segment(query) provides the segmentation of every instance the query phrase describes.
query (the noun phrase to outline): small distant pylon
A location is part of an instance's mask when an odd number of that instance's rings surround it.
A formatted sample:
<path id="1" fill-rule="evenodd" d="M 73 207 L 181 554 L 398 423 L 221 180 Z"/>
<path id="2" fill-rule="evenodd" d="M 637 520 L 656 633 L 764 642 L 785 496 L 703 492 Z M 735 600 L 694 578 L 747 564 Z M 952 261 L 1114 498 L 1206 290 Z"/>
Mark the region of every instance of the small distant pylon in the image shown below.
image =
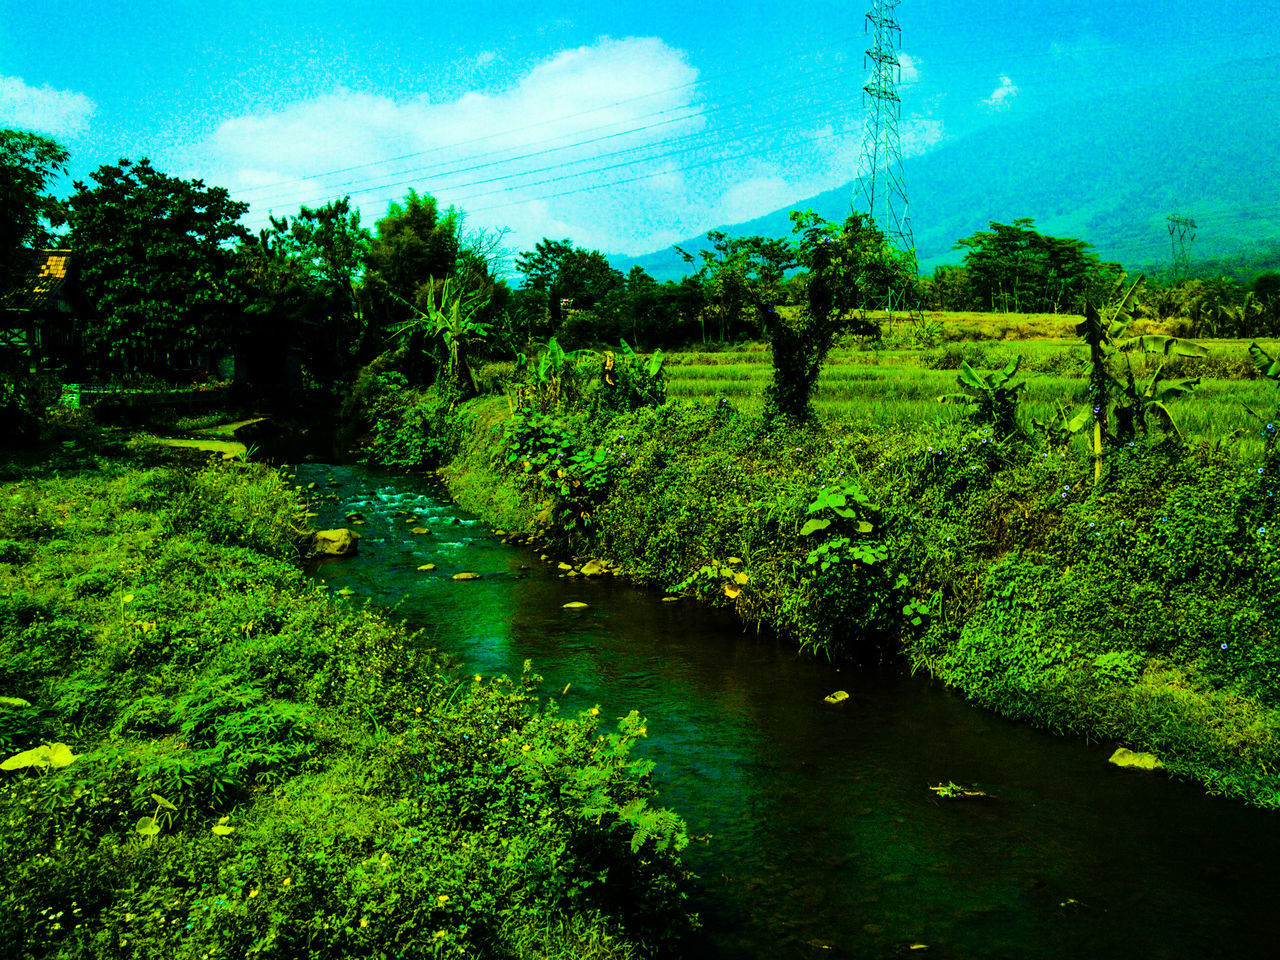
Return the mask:
<path id="1" fill-rule="evenodd" d="M 1176 211 L 1166 218 L 1171 245 L 1171 253 L 1174 279 L 1183 279 L 1190 275 L 1190 255 L 1189 246 L 1196 236 L 1197 224 L 1192 217 L 1179 215 Z"/>
<path id="2" fill-rule="evenodd" d="M 865 51 L 864 66 L 871 70 L 863 89 L 864 131 L 858 166 L 859 182 L 853 201 L 854 208 L 860 205 L 893 247 L 909 256 L 912 273 L 916 271 L 916 252 L 910 217 L 902 155 L 900 124 L 901 114 L 901 64 L 900 60 L 901 28 L 895 16 L 900 0 L 873 0 L 873 8 L 865 15 L 864 32 L 872 37 L 872 45 Z M 910 303 L 906 290 L 876 292 L 876 302 L 864 304 L 864 311 L 904 312 L 923 321 L 918 303 Z"/>

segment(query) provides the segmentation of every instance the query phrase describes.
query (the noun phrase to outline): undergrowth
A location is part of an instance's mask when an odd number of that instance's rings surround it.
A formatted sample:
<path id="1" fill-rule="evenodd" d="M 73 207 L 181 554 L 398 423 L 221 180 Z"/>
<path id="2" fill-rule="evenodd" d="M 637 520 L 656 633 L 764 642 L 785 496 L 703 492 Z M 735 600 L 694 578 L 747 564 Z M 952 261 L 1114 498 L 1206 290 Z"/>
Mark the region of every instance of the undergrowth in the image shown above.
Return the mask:
<path id="1" fill-rule="evenodd" d="M 608 730 L 591 711 L 563 718 L 552 701 L 539 703 L 532 671 L 514 680 L 462 675 L 413 635 L 371 612 L 335 602 L 297 569 L 298 539 L 305 506 L 284 477 L 261 466 L 232 463 L 193 474 L 106 462 L 61 478 L 36 469 L 0 487 L 0 697 L 0 746 L 5 757 L 46 743 L 65 744 L 76 757 L 69 765 L 0 772 L 0 939 L 5 957 L 386 957 L 629 957 L 650 955 L 678 939 L 692 924 L 676 854 L 687 840 L 681 820 L 653 804 L 646 763 L 630 757 L 645 724 L 634 712 Z"/>

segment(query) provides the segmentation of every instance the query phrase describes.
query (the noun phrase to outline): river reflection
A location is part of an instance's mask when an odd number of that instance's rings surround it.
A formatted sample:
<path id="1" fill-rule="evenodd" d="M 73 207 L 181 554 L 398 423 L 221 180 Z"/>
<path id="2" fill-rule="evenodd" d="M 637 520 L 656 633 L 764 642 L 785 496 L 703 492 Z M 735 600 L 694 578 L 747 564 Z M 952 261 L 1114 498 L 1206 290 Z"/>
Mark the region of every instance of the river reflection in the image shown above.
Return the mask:
<path id="1" fill-rule="evenodd" d="M 351 510 L 364 516 L 359 557 L 323 564 L 316 575 L 425 628 L 433 644 L 461 658 L 473 672 L 515 674 L 528 658 L 569 713 L 598 703 L 606 717 L 637 710 L 650 721 L 643 752 L 658 763 L 653 776 L 665 802 L 685 816 L 692 833 L 712 837 L 686 852 L 706 891 L 706 940 L 698 954 L 725 957 L 901 956 L 924 944 L 930 956 L 977 958 L 1221 958 L 1270 953 L 1279 930 L 1271 865 L 1280 859 L 1280 816 L 1203 796 L 1197 788 L 1152 775 L 1111 769 L 1105 761 L 1113 745 L 1056 738 L 975 709 L 936 684 L 883 669 L 843 668 L 802 659 L 774 640 L 745 633 L 725 615 L 607 580 L 568 580 L 530 551 L 501 544 L 484 526 L 446 502 L 432 483 L 313 463 L 299 468 L 299 479 L 335 496 L 315 522 L 336 527 Z M 988 801 L 940 801 L 927 786 L 951 779 L 978 783 L 996 798 Z M 852 696 L 836 707 L 821 699 L 838 687 Z M 452 581 L 463 570 L 481 573 L 479 581 Z M 584 611 L 561 609 L 571 599 L 590 604 Z"/>

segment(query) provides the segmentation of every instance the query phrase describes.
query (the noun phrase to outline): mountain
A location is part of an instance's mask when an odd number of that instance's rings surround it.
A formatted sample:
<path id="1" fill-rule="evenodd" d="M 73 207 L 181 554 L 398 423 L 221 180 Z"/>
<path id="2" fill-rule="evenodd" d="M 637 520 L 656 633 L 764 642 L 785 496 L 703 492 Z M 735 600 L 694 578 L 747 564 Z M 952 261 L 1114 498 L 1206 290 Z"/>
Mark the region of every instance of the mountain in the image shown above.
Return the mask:
<path id="1" fill-rule="evenodd" d="M 1280 252 L 1280 112 L 1275 59 L 1241 61 L 1206 76 L 1078 102 L 1068 107 L 1021 118 L 1009 118 L 904 162 L 913 229 L 923 271 L 962 260 L 954 241 L 999 222 L 1030 216 L 1041 233 L 1088 240 L 1103 259 L 1117 261 L 1132 269 L 1166 269 L 1171 258 L 1167 216 L 1175 211 L 1194 217 L 1200 227 L 1190 248 L 1192 260 L 1220 265 Z M 746 222 L 714 228 L 736 235 L 789 235 L 789 209 L 812 209 L 830 221 L 845 217 L 856 185 L 848 183 Z M 690 269 L 671 248 L 634 258 L 612 257 L 612 264 L 625 272 L 638 263 L 659 280 L 677 279 Z M 678 245 L 694 251 L 706 245 L 704 234 Z"/>

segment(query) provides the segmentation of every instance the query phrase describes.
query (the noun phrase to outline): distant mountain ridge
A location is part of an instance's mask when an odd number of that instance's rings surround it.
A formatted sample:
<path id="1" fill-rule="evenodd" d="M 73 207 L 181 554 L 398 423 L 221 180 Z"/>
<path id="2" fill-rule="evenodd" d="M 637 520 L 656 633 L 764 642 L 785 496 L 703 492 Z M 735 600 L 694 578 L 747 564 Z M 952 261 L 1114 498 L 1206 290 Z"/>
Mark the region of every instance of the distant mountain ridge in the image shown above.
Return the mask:
<path id="1" fill-rule="evenodd" d="M 924 273 L 940 263 L 961 262 L 954 242 L 996 222 L 1031 216 L 1042 233 L 1088 240 L 1098 255 L 1136 269 L 1167 266 L 1170 249 L 1166 218 L 1175 209 L 1195 217 L 1200 227 L 1191 248 L 1192 260 L 1228 260 L 1259 248 L 1280 249 L 1280 131 L 1280 80 L 1275 59 L 1243 61 L 1202 80 L 1144 88 L 1129 94 L 1080 101 L 1071 107 L 1002 122 L 904 162 L 913 230 Z M 733 235 L 785 236 L 791 232 L 788 211 L 808 208 L 833 221 L 847 216 L 856 185 L 851 182 L 745 222 L 715 228 Z M 625 272 L 638 263 L 659 280 L 678 279 L 691 269 L 671 247 L 639 257 L 611 257 L 612 264 Z M 704 234 L 678 244 L 694 252 L 706 245 Z M 1220 79 L 1226 71 L 1232 79 L 1225 86 Z"/>

